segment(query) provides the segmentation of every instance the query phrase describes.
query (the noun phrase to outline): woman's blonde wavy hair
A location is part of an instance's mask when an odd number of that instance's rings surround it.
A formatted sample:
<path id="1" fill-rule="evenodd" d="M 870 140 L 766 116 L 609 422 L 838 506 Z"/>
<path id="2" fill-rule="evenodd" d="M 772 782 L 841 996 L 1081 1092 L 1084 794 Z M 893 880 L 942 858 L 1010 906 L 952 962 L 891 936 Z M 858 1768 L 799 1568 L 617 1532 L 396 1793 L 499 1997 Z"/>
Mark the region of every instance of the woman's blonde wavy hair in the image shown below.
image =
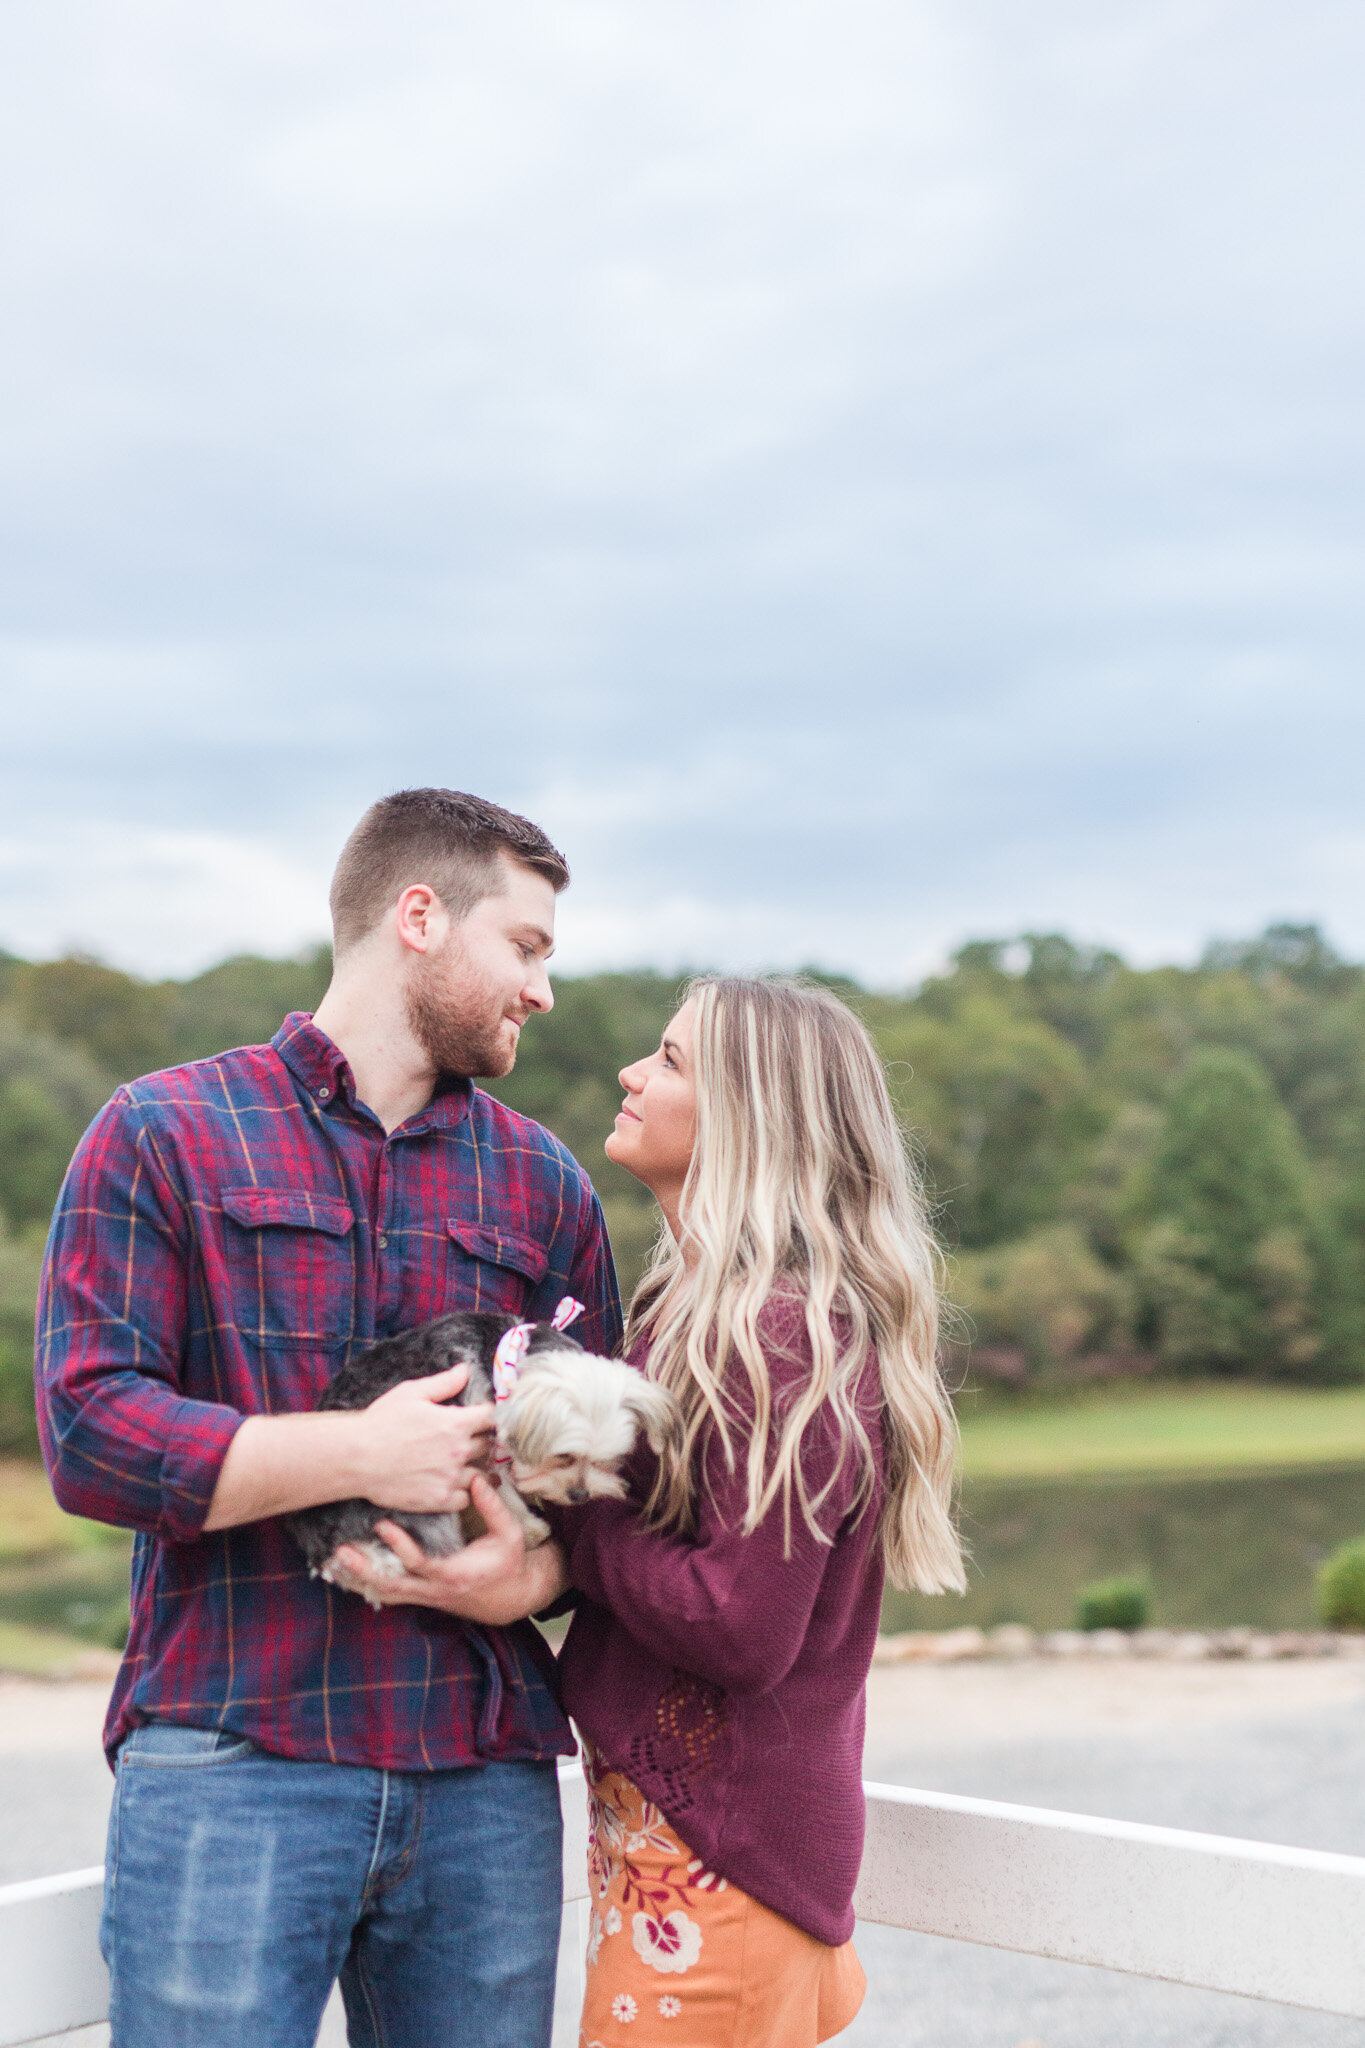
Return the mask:
<path id="1" fill-rule="evenodd" d="M 822 987 L 791 980 L 708 976 L 693 982 L 696 1137 L 679 1213 L 688 1258 L 665 1227 L 630 1307 L 626 1343 L 649 1342 L 649 1375 L 673 1391 L 682 1409 L 683 1431 L 661 1459 L 648 1513 L 663 1528 L 692 1529 L 703 1439 L 713 1429 L 733 1471 L 736 1407 L 725 1377 L 736 1369 L 746 1375 L 754 1420 L 747 1451 L 747 1534 L 780 1502 L 789 1547 L 793 1495 L 812 1533 L 829 1542 L 817 1519 L 839 1472 L 811 1494 L 800 1457 L 804 1432 L 827 1403 L 836 1418 L 843 1460 L 859 1463 L 854 1509 L 869 1503 L 875 1486 L 874 1454 L 856 1402 L 868 1347 L 875 1345 L 880 1370 L 885 1479 L 879 1529 L 889 1578 L 898 1586 L 933 1592 L 966 1588 L 952 1502 L 957 1427 L 936 1363 L 940 1259 L 878 1054 L 863 1023 Z M 813 1359 L 809 1381 L 777 1413 L 757 1324 L 763 1306 L 779 1290 L 802 1300 Z"/>

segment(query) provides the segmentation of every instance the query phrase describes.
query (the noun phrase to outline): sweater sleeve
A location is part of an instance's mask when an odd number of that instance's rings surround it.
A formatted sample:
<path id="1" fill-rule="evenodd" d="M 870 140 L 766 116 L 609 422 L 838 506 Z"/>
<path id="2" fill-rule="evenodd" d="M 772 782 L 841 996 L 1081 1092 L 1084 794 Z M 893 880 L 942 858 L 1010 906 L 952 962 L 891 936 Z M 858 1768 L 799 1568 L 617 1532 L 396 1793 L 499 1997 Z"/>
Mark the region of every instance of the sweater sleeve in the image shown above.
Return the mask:
<path id="1" fill-rule="evenodd" d="M 187 1315 L 189 1223 L 136 1106 L 121 1089 L 87 1132 L 75 1154 L 56 1206 L 41 1285 L 37 1321 L 36 1393 L 42 1445 L 55 1497 L 67 1512 L 180 1541 L 193 1540 L 202 1530 L 226 1450 L 244 1417 L 226 1405 L 188 1398 L 180 1390 Z"/>
<path id="2" fill-rule="evenodd" d="M 697 1490 L 698 1528 L 691 1536 L 648 1528 L 631 1501 L 601 1501 L 563 1515 L 559 1524 L 573 1585 L 613 1613 L 621 1626 L 652 1654 L 734 1694 L 759 1694 L 776 1686 L 791 1668 L 805 1639 L 830 1554 L 830 1544 L 812 1532 L 793 1489 L 789 1551 L 780 1497 L 752 1534 L 741 1533 L 747 1497 L 746 1438 L 735 1432 L 735 1470 L 729 1471 L 714 1436 L 707 1457 L 707 1478 Z M 809 1491 L 817 1493 L 838 1465 L 838 1475 L 818 1518 L 831 1538 L 849 1510 L 857 1485 L 858 1465 L 851 1445 L 840 1464 L 835 1432 L 822 1415 L 807 1429 L 802 1460 Z"/>

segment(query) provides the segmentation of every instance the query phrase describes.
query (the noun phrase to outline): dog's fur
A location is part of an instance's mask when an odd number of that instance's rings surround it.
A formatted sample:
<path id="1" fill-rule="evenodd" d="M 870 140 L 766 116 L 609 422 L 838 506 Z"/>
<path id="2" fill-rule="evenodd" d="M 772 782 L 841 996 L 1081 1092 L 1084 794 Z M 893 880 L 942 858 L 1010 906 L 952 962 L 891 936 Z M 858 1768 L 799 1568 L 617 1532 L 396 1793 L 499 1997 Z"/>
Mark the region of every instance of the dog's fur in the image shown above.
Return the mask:
<path id="1" fill-rule="evenodd" d="M 496 1428 L 503 1498 L 521 1523 L 528 1548 L 546 1540 L 549 1526 L 528 1506 L 528 1497 L 564 1505 L 625 1494 L 620 1468 L 642 1427 L 652 1448 L 658 1452 L 678 1425 L 674 1398 L 629 1365 L 587 1353 L 563 1332 L 544 1322 L 533 1325 L 514 1390 L 498 1407 Z M 424 1378 L 463 1362 L 471 1369 L 456 1404 L 477 1404 L 493 1397 L 492 1370 L 497 1343 L 518 1318 L 467 1311 L 449 1315 L 372 1344 L 341 1367 L 316 1403 L 320 1410 L 363 1409 L 403 1380 Z M 334 1561 L 338 1547 L 353 1544 L 386 1576 L 398 1576 L 404 1568 L 375 1531 L 380 1519 L 394 1521 L 431 1557 L 452 1554 L 483 1526 L 471 1509 L 463 1520 L 456 1513 L 411 1513 L 353 1499 L 311 1507 L 288 1518 L 313 1575 L 382 1603 Z"/>

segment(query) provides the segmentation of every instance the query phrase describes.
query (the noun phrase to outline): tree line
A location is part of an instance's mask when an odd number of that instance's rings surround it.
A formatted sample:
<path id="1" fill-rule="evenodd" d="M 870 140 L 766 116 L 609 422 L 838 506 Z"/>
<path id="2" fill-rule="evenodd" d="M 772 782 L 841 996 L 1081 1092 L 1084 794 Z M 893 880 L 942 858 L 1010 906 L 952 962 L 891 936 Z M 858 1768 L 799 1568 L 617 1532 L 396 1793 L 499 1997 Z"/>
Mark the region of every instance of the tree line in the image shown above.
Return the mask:
<path id="1" fill-rule="evenodd" d="M 1250 941 L 1214 945 L 1196 966 L 1143 969 L 1054 933 L 969 943 L 914 992 L 893 996 L 820 975 L 864 1016 L 886 1059 L 896 1105 L 919 1156 L 949 1263 L 950 1339 L 978 1378 L 1020 1385 L 1155 1372 L 1332 1383 L 1365 1378 L 1365 969 L 1338 956 L 1315 926 L 1275 925 Z M 314 1007 L 327 983 L 330 956 L 324 947 L 292 961 L 237 957 L 186 981 L 146 982 L 83 956 L 38 963 L 0 955 L 0 1445 L 32 1441 L 28 1389 L 33 1291 L 46 1220 L 75 1140 L 116 1084 L 151 1070 L 270 1036 L 287 1011 Z M 527 1027 L 516 1071 L 493 1092 L 549 1125 L 584 1164 L 602 1195 L 623 1284 L 636 1277 L 658 1224 L 650 1198 L 601 1152 L 620 1100 L 616 1071 L 654 1045 L 679 996 L 681 978 L 639 971 L 558 980 L 554 1012 Z"/>

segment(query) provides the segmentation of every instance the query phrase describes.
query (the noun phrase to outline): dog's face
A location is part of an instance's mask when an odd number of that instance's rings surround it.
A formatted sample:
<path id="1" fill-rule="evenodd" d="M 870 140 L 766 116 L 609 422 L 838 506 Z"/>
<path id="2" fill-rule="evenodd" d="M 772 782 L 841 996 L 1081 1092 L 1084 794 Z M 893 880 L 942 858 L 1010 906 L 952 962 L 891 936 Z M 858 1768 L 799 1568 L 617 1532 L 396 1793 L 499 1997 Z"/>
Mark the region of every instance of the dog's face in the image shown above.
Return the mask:
<path id="1" fill-rule="evenodd" d="M 499 1410 L 497 1433 L 500 1444 L 511 1456 L 511 1480 L 523 1495 L 565 1506 L 598 1497 L 622 1497 L 627 1491 L 619 1470 L 642 1428 L 652 1448 L 659 1452 L 678 1423 L 674 1398 L 630 1366 L 567 1347 L 534 1351 L 522 1365 L 515 1389 Z"/>

